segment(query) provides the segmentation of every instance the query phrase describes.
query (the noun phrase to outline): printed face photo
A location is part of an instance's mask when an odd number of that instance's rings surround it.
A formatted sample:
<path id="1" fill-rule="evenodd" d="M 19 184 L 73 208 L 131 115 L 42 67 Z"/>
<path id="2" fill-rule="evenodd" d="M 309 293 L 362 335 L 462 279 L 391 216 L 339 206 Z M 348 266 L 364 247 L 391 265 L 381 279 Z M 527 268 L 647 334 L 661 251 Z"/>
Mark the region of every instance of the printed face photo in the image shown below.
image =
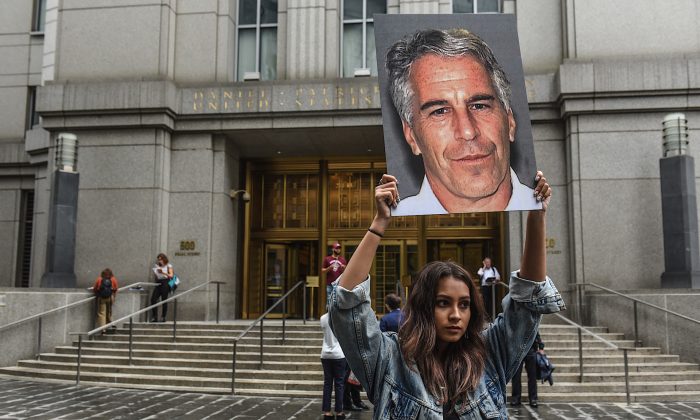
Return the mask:
<path id="1" fill-rule="evenodd" d="M 442 29 L 426 28 L 405 34 L 395 29 L 408 27 L 392 21 L 403 15 L 376 16 L 378 61 L 384 65 L 380 80 L 388 171 L 399 179 L 401 201 L 392 214 L 405 215 L 536 209 L 542 208 L 534 196 L 534 155 L 531 133 L 523 137 L 512 106 L 511 95 L 512 88 L 508 76 L 485 41 L 473 32 L 463 28 Z M 525 137 L 532 163 L 523 180 L 513 168 L 513 145 Z M 390 19 L 395 33 L 394 42 L 384 42 L 384 53 L 380 54 L 380 37 L 389 38 L 382 30 Z M 431 20 L 448 18 L 454 21 L 455 15 L 426 16 Z M 419 160 L 419 165 L 406 163 L 406 154 Z M 493 25 L 481 24 L 493 30 Z"/>

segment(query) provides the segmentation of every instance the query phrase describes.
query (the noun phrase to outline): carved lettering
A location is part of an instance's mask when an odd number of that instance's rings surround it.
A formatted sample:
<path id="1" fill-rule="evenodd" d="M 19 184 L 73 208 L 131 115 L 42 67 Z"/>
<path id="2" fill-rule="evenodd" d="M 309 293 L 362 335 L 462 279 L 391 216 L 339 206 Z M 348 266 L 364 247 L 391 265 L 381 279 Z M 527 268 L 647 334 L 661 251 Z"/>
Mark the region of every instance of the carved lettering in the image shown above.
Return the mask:
<path id="1" fill-rule="evenodd" d="M 193 94 L 193 111 L 196 112 L 200 112 L 203 110 L 204 104 L 203 105 L 204 97 L 204 92 L 202 91 L 195 91 Z"/>
<path id="2" fill-rule="evenodd" d="M 246 107 L 248 111 L 254 111 L 255 101 L 255 92 L 251 89 L 250 89 L 247 96 L 248 98 L 246 103 Z"/>
<path id="3" fill-rule="evenodd" d="M 218 111 L 218 96 L 216 91 L 211 89 L 208 93 L 207 98 L 207 109 L 211 110 Z"/>
<path id="4" fill-rule="evenodd" d="M 223 93 L 223 110 L 226 111 L 230 109 L 230 105 L 229 105 L 233 100 L 233 92 L 228 90 L 224 90 Z"/>
<path id="5" fill-rule="evenodd" d="M 268 111 L 269 109 L 269 101 L 266 97 L 264 89 L 260 91 L 259 100 L 259 110 L 262 111 Z"/>

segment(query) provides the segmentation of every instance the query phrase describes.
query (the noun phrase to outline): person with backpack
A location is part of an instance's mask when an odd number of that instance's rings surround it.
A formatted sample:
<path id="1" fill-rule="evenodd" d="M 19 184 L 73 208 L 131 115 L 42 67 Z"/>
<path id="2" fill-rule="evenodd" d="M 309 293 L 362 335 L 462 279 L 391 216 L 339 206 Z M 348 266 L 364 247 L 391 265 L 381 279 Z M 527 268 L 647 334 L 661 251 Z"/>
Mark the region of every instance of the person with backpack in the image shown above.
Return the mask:
<path id="1" fill-rule="evenodd" d="M 100 327 L 112 322 L 112 306 L 114 303 L 118 289 L 118 283 L 111 269 L 105 268 L 97 279 L 93 287 L 93 291 L 97 300 L 97 326 Z"/>
<path id="2" fill-rule="evenodd" d="M 538 331 L 535 338 L 524 359 L 520 364 L 512 379 L 512 391 L 511 406 L 517 407 L 521 405 L 521 397 L 522 387 L 521 378 L 523 366 L 526 368 L 528 382 L 527 380 L 529 405 L 534 408 L 538 407 L 537 386 L 537 375 L 538 371 L 537 360 L 537 353 L 543 354 L 543 350 L 545 346 Z"/>

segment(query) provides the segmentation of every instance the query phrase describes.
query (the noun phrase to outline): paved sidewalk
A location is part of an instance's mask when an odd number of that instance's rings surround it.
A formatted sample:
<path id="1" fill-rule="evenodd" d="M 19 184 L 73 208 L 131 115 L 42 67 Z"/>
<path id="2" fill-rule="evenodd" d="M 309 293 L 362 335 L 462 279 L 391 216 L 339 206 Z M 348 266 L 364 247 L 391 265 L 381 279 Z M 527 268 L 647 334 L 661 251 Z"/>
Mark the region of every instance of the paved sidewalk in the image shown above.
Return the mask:
<path id="1" fill-rule="evenodd" d="M 85 419 L 90 418 L 113 419 L 321 419 L 320 401 L 302 398 L 274 398 L 240 397 L 138 390 L 83 386 L 77 388 L 73 385 L 59 383 L 22 381 L 0 378 L 0 419 Z M 542 403 L 536 410 L 526 406 L 508 411 L 511 419 L 673 419 L 700 419 L 700 402 L 678 403 L 647 403 L 628 406 L 624 404 L 590 404 L 582 403 L 568 404 L 554 403 L 550 404 Z M 350 419 L 371 420 L 371 412 L 351 412 Z"/>

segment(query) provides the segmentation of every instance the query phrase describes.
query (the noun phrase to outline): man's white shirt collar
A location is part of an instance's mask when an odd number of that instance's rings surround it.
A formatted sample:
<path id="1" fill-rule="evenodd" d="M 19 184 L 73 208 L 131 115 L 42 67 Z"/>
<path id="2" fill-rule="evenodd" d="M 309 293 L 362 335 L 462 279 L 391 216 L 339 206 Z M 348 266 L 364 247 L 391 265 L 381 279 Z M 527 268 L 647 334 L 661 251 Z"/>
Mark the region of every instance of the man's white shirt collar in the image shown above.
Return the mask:
<path id="1" fill-rule="evenodd" d="M 446 214 L 448 213 L 439 201 L 435 195 L 425 175 L 420 190 L 418 194 L 401 200 L 398 206 L 392 210 L 392 216 L 434 214 Z M 541 209 L 541 203 L 537 202 L 535 198 L 533 189 L 521 183 L 517 175 L 514 170 L 510 168 L 512 192 L 511 198 L 504 211 Z"/>

